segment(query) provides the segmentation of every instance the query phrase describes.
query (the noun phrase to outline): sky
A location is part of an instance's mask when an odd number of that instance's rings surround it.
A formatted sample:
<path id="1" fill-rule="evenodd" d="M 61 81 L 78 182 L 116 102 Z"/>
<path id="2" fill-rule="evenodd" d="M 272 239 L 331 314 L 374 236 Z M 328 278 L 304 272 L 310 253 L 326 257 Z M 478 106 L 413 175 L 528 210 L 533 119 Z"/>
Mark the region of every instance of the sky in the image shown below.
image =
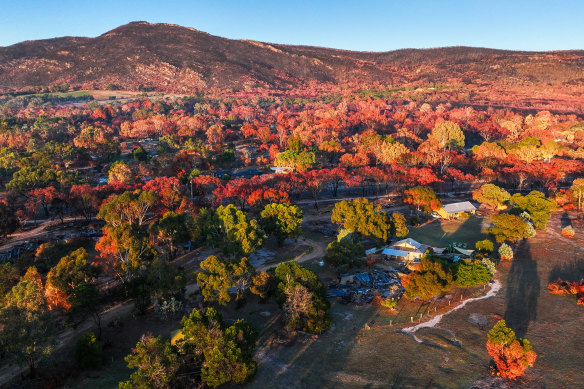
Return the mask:
<path id="1" fill-rule="evenodd" d="M 584 11 L 584 0 L 464 0 L 387 0 L 383 1 L 275 0 L 154 0 L 0 0 L 0 46 L 6 46 L 26 40 L 43 39 L 64 36 L 82 36 L 95 37 L 126 23 L 139 20 L 154 23 L 170 23 L 193 28 L 220 36 L 235 39 L 247 39 L 277 43 L 319 46 L 362 51 L 385 51 L 403 48 L 426 48 L 458 45 L 534 51 L 584 49 L 584 30 L 582 26 Z"/>

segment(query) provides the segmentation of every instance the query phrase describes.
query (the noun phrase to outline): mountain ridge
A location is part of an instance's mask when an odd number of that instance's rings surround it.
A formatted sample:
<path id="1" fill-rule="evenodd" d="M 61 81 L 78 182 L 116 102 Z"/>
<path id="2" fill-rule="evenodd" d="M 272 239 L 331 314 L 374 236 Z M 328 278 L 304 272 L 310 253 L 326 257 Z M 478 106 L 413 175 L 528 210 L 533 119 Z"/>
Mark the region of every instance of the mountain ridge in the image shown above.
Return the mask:
<path id="1" fill-rule="evenodd" d="M 23 42 L 0 48 L 0 85 L 10 89 L 19 89 L 65 83 L 84 88 L 103 88 L 110 83 L 122 89 L 136 89 L 141 86 L 167 92 L 190 93 L 212 88 L 240 90 L 262 88 L 287 90 L 312 84 L 393 85 L 461 82 L 482 85 L 521 85 L 584 86 L 584 50 L 533 52 L 459 46 L 423 49 L 403 49 L 381 52 L 356 51 L 312 46 L 300 46 L 248 40 L 235 40 L 216 36 L 193 28 L 164 23 L 132 22 L 108 31 L 94 38 L 82 37 L 64 37 Z"/>

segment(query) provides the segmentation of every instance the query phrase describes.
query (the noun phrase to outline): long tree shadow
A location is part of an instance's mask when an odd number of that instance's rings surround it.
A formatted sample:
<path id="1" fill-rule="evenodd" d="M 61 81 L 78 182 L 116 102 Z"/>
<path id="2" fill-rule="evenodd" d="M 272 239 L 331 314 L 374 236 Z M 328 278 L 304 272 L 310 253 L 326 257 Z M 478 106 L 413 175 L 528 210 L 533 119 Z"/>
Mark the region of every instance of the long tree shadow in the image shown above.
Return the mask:
<path id="1" fill-rule="evenodd" d="M 506 306 L 505 319 L 509 327 L 515 331 L 518 337 L 524 337 L 527 331 L 530 322 L 536 320 L 538 299 L 541 287 L 539 276 L 537 270 L 537 264 L 532 257 L 529 243 L 523 240 L 518 247 L 517 254 L 513 262 L 508 276 L 507 285 Z"/>
<path id="2" fill-rule="evenodd" d="M 560 220 L 561 224 L 562 229 L 563 228 L 567 226 L 571 226 L 572 225 L 572 221 L 568 213 L 569 212 L 564 211 L 562 215 Z"/>
<path id="3" fill-rule="evenodd" d="M 553 282 L 559 279 L 570 282 L 577 282 L 584 279 L 584 259 L 576 259 L 568 260 L 566 259 L 561 262 L 554 265 L 550 272 L 548 281 Z"/>

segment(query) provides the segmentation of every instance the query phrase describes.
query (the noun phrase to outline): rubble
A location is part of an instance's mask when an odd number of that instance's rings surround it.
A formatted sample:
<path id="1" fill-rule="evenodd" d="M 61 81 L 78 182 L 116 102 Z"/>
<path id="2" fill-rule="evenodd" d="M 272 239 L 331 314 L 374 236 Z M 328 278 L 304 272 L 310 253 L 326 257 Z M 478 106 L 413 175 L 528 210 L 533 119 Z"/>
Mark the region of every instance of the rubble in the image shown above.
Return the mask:
<path id="1" fill-rule="evenodd" d="M 400 273 L 395 270 L 389 270 L 375 269 L 369 272 L 359 272 L 351 274 L 342 274 L 339 278 L 339 282 L 335 283 L 329 285 L 328 293 L 329 297 L 339 297 L 342 303 L 352 303 L 358 305 L 370 304 L 375 296 L 379 296 L 385 299 L 401 297 L 405 290 L 400 281 Z"/>

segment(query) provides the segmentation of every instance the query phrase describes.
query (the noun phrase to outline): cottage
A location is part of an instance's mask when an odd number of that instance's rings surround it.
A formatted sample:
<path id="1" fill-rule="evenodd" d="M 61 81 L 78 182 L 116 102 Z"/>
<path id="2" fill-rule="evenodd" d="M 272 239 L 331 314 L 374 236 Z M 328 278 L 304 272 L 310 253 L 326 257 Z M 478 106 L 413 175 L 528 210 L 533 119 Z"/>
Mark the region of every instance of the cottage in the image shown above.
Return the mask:
<path id="1" fill-rule="evenodd" d="M 441 218 L 445 219 L 449 219 L 456 218 L 460 217 L 462 213 L 468 213 L 475 214 L 477 208 L 473 204 L 468 201 L 463 202 L 458 202 L 444 205 L 443 207 L 436 212 Z"/>
<path id="2" fill-rule="evenodd" d="M 404 260 L 408 262 L 419 262 L 420 258 L 423 256 L 430 246 L 420 243 L 411 238 L 407 238 L 396 242 L 382 251 L 382 255 L 383 254 L 393 259 L 399 259 Z"/>

